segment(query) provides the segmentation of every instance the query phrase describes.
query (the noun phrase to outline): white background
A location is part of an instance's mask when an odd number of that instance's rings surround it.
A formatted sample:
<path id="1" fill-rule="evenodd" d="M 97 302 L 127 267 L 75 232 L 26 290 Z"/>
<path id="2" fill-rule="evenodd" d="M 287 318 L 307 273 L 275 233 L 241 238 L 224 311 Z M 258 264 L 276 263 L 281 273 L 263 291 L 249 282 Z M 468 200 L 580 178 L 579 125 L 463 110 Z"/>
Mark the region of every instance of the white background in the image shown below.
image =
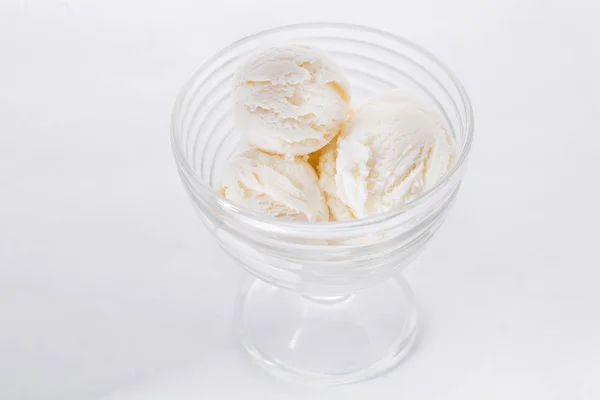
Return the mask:
<path id="1" fill-rule="evenodd" d="M 585 1 L 338 1 L 175 1 L 0 0 L 0 399 L 241 399 L 574 399 L 600 399 L 600 262 L 599 252 L 600 157 L 600 1 Z M 177 178 L 168 140 L 170 110 L 177 92 L 189 74 L 214 52 L 241 36 L 286 23 L 319 20 L 361 23 L 402 35 L 434 52 L 458 74 L 472 97 L 476 119 L 476 135 L 466 179 L 452 215 L 417 263 L 405 271 L 419 299 L 425 331 L 419 346 L 408 360 L 390 374 L 365 383 L 327 389 L 304 388 L 276 382 L 246 364 L 232 345 L 232 304 L 241 273 L 198 222 Z"/>

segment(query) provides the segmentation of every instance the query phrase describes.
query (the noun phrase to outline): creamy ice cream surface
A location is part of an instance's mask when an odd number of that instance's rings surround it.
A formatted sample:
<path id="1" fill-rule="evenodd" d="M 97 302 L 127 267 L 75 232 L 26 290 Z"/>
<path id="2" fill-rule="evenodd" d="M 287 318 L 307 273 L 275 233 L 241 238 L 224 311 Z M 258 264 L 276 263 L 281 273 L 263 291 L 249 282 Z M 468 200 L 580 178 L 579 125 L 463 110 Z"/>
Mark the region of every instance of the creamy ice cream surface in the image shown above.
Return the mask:
<path id="1" fill-rule="evenodd" d="M 337 187 L 335 182 L 336 172 L 336 164 L 337 140 L 331 142 L 319 152 L 319 157 L 316 169 L 317 169 L 319 177 L 319 184 L 326 198 L 330 213 L 330 220 L 335 221 L 340 221 L 356 219 L 350 208 L 342 201 L 337 193 Z"/>
<path id="2" fill-rule="evenodd" d="M 329 213 L 325 199 L 319 187 L 317 174 L 303 157 L 287 157 L 267 153 L 257 149 L 250 149 L 242 152 L 229 160 L 222 177 L 220 192 L 223 196 L 240 206 L 256 212 L 287 220 L 318 222 L 328 221 Z"/>
<path id="3" fill-rule="evenodd" d="M 320 149 L 339 133 L 345 121 L 349 107 L 350 93 L 349 84 L 342 71 L 333 59 L 323 51 L 312 47 L 297 45 L 282 45 L 251 56 L 240 68 L 234 78 L 234 109 L 236 122 L 241 132 L 250 144 L 271 153 L 287 155 L 305 155 Z"/>
<path id="4" fill-rule="evenodd" d="M 399 90 L 372 97 L 357 109 L 337 140 L 322 151 L 318 166 L 321 188 L 325 192 L 333 220 L 346 220 L 371 216 L 393 209 L 419 196 L 434 186 L 454 163 L 457 149 L 454 139 L 445 129 L 441 116 L 434 111 L 407 98 Z"/>

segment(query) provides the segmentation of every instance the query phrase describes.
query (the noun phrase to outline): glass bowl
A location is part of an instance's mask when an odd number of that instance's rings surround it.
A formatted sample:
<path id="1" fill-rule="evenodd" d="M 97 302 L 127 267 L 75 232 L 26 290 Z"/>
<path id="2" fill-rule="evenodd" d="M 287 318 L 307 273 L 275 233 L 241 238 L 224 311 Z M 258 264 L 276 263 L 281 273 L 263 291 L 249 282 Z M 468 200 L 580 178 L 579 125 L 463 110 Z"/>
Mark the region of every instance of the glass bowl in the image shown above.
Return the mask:
<path id="1" fill-rule="evenodd" d="M 176 101 L 172 116 L 171 139 L 178 172 L 200 218 L 226 252 L 253 276 L 241 291 L 237 306 L 235 329 L 242 346 L 254 362 L 280 377 L 308 382 L 345 383 L 371 378 L 396 365 L 411 349 L 417 332 L 416 307 L 410 287 L 398 272 L 415 258 L 443 221 L 458 191 L 473 136 L 473 117 L 467 94 L 452 73 L 431 54 L 404 39 L 376 29 L 348 24 L 315 23 L 286 26 L 262 32 L 235 42 L 205 62 L 184 86 Z M 353 221 L 312 224 L 279 220 L 242 209 L 215 193 L 223 165 L 237 149 L 240 139 L 232 117 L 232 76 L 245 56 L 262 48 L 290 42 L 317 46 L 329 52 L 345 71 L 351 83 L 353 104 L 382 91 L 398 88 L 439 110 L 452 134 L 460 145 L 460 153 L 454 166 L 432 190 L 404 206 L 373 217 Z"/>

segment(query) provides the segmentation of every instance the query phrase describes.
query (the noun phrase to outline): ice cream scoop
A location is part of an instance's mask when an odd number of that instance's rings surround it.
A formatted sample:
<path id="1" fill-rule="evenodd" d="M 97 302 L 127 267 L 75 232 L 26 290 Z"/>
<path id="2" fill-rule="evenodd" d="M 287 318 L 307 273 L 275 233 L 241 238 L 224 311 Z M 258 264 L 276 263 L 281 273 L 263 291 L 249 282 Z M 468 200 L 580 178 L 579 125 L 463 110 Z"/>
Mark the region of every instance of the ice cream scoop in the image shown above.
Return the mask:
<path id="1" fill-rule="evenodd" d="M 328 221 L 329 214 L 325 199 L 319 187 L 317 174 L 303 157 L 287 157 L 267 153 L 257 149 L 248 149 L 231 158 L 224 170 L 219 191 L 223 196 L 240 206 L 258 213 L 267 214 L 280 219 L 314 222 Z"/>
<path id="2" fill-rule="evenodd" d="M 445 127 L 441 116 L 433 110 L 408 98 L 401 91 L 392 91 L 369 99 L 356 110 L 336 141 L 323 150 L 319 160 L 320 185 L 326 196 L 333 220 L 345 220 L 372 216 L 400 206 L 419 196 L 434 186 L 452 166 L 455 160 L 456 148 L 455 140 Z"/>
<path id="3" fill-rule="evenodd" d="M 339 133 L 345 121 L 349 107 L 350 93 L 349 83 L 336 63 L 329 55 L 319 49 L 300 45 L 282 45 L 251 56 L 237 72 L 234 78 L 234 111 L 237 127 L 250 144 L 271 153 L 286 155 L 305 155 L 320 149 Z"/>

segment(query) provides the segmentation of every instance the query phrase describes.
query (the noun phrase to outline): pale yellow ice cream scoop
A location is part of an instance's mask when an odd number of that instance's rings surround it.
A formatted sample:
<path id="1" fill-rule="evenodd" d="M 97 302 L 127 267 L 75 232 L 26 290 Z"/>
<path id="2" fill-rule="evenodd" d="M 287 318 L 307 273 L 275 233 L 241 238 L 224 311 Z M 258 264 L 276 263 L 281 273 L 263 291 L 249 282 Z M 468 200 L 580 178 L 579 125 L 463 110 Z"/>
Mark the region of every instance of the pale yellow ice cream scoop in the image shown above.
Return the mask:
<path id="1" fill-rule="evenodd" d="M 393 91 L 369 99 L 354 112 L 338 139 L 323 150 L 318 163 L 320 185 L 326 196 L 333 220 L 346 220 L 371 216 L 396 208 L 414 199 L 433 187 L 452 166 L 456 156 L 456 143 L 445 127 L 441 116 L 435 111 L 408 98 L 400 91 Z"/>
<path id="2" fill-rule="evenodd" d="M 272 153 L 295 156 L 308 154 L 321 148 L 337 135 L 343 126 L 349 108 L 350 94 L 349 84 L 342 71 L 335 61 L 326 53 L 319 49 L 300 45 L 282 45 L 251 56 L 239 69 L 234 78 L 234 111 L 237 128 L 249 143 L 253 146 Z"/>
<path id="3" fill-rule="evenodd" d="M 325 199 L 319 187 L 317 174 L 303 157 L 286 157 L 270 154 L 257 149 L 248 149 L 231 158 L 224 170 L 219 191 L 223 196 L 240 206 L 256 212 L 287 220 L 315 222 L 329 221 L 329 214 Z"/>

